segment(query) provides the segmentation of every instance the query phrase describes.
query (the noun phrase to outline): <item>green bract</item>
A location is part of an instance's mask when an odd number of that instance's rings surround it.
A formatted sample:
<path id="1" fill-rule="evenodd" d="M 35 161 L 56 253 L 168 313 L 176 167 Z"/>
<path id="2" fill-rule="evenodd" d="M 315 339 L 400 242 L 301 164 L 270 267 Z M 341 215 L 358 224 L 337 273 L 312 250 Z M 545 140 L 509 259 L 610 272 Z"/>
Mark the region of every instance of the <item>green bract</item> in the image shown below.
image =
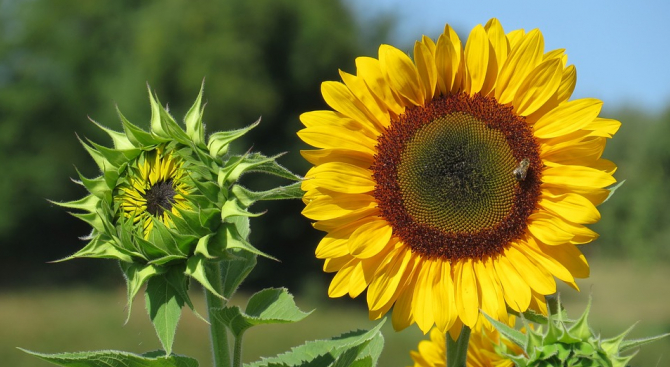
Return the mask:
<path id="1" fill-rule="evenodd" d="M 296 181 L 301 179 L 275 162 L 278 156 L 267 157 L 257 153 L 229 155 L 229 145 L 257 125 L 258 121 L 243 129 L 214 133 L 206 140 L 203 122 L 202 87 L 197 99 L 184 118 L 184 130 L 150 92 L 151 118 L 149 132 L 129 122 L 119 111 L 123 129 L 121 133 L 96 124 L 112 138 L 114 147 L 110 148 L 89 141 L 81 142 L 100 168 L 101 176 L 90 179 L 79 174 L 80 182 L 90 193 L 80 200 L 55 204 L 82 211 L 72 214 L 91 225 L 92 229 L 85 246 L 67 259 L 84 257 L 95 258 L 109 258 L 119 260 L 128 284 L 128 306 L 144 284 L 149 283 L 147 290 L 148 309 L 152 319 L 166 312 L 178 312 L 184 303 L 193 308 L 187 293 L 189 278 L 193 278 L 216 296 L 225 297 L 211 284 L 214 280 L 207 270 L 208 265 L 225 260 L 239 260 L 253 267 L 255 255 L 265 255 L 247 242 L 249 217 L 257 216 L 246 209 L 256 201 L 302 197 L 298 183 L 261 192 L 251 191 L 237 184 L 237 180 L 247 172 L 263 172 Z M 169 336 L 161 342 L 172 344 Z M 163 325 L 168 331 L 173 325 Z"/>
<path id="2" fill-rule="evenodd" d="M 501 349 L 498 353 L 512 360 L 519 367 L 625 367 L 635 354 L 620 355 L 622 353 L 670 335 L 666 334 L 643 339 L 623 340 L 630 331 L 632 327 L 616 337 L 608 339 L 601 339 L 600 335 L 595 335 L 588 324 L 588 318 L 591 302 L 590 300 L 584 312 L 577 321 L 568 320 L 564 312 L 558 307 L 558 312 L 549 314 L 540 327 L 532 329 L 523 318 L 526 328 L 525 334 L 493 319 L 485 314 L 486 318 L 497 328 L 501 335 L 523 348 L 524 355 L 510 355 Z M 542 333 L 542 326 L 546 326 L 546 332 Z"/>

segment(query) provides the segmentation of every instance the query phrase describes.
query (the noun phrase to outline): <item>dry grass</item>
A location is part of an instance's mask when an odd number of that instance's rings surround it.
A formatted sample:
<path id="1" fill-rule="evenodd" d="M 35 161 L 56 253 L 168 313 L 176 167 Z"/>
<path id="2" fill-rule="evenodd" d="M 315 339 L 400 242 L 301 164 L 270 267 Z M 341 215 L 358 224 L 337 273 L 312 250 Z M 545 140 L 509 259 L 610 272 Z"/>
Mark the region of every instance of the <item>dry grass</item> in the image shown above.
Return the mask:
<path id="1" fill-rule="evenodd" d="M 125 290 L 108 291 L 82 289 L 44 289 L 0 294 L 0 361 L 1 366 L 24 367 L 45 367 L 51 365 L 19 352 L 16 346 L 47 353 L 107 349 L 125 350 L 138 353 L 154 350 L 160 347 L 144 309 L 142 297 L 138 297 L 129 322 L 125 326 Z M 593 294 L 592 325 L 606 336 L 613 336 L 638 320 L 641 322 L 631 336 L 641 337 L 670 331 L 670 269 L 662 266 L 637 267 L 620 262 L 601 262 L 592 263 L 593 273 L 588 280 L 580 282 L 581 293 L 574 292 L 567 287 L 561 287 L 562 297 L 570 314 L 577 317 L 585 307 L 589 292 Z M 297 324 L 263 326 L 250 330 L 246 336 L 244 361 L 253 361 L 261 354 L 267 356 L 279 353 L 307 339 L 325 338 L 356 328 L 368 328 L 374 325 L 367 317 L 362 299 L 352 303 L 345 300 L 327 300 L 323 295 L 323 285 L 317 285 L 315 290 L 308 292 L 310 296 L 297 297 L 297 304 L 304 310 L 317 309 L 311 316 Z M 207 325 L 193 316 L 190 311 L 185 311 L 178 330 L 174 349 L 176 353 L 188 355 L 199 359 L 202 367 L 210 365 Z M 415 326 L 397 334 L 387 324 L 384 329 L 386 344 L 380 366 L 385 367 L 410 365 L 409 350 L 414 349 L 422 336 Z M 670 338 L 645 347 L 633 361 L 635 366 L 666 366 L 670 358 Z M 197 294 L 193 294 L 197 310 L 204 310 L 203 299 Z M 244 303 L 234 299 L 233 304 Z"/>

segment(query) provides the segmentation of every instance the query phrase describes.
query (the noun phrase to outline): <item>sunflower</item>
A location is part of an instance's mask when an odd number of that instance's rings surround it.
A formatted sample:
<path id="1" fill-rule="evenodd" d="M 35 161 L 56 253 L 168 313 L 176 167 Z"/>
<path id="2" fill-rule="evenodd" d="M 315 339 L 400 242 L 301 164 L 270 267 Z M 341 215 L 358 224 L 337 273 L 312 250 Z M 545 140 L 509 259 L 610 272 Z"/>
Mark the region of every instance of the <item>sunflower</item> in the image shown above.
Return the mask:
<path id="1" fill-rule="evenodd" d="M 466 363 L 466 367 L 514 367 L 513 361 L 503 356 L 503 354 L 514 355 L 519 355 L 523 354 L 523 349 L 504 338 L 501 338 L 499 333 L 494 329 L 481 328 L 481 332 L 473 333 L 471 335 L 467 352 Z M 418 345 L 417 351 L 411 351 L 410 354 L 414 363 L 413 367 L 446 367 L 446 346 L 445 334 L 434 327 L 430 332 L 430 340 L 423 340 Z"/>
<path id="2" fill-rule="evenodd" d="M 120 184 L 117 189 L 118 194 L 113 197 L 119 204 L 125 218 L 131 219 L 133 223 L 142 227 L 145 239 L 148 239 L 153 227 L 153 220 L 159 220 L 168 227 L 175 227 L 170 215 L 181 216 L 179 211 L 192 210 L 192 206 L 187 199 L 189 192 L 193 191 L 193 184 L 189 182 L 189 178 L 183 166 L 183 161 L 162 147 L 144 154 L 140 157 L 136 167 L 130 167 L 126 181 Z"/>
<path id="3" fill-rule="evenodd" d="M 619 129 L 619 121 L 598 117 L 603 102 L 592 98 L 569 100 L 576 83 L 576 68 L 569 64 L 563 49 L 546 52 L 540 30 L 505 32 L 496 18 L 473 28 L 464 47 L 449 24 L 436 42 L 425 36 L 414 45 L 414 59 L 390 45 L 381 45 L 378 58 L 357 57 L 355 75 L 340 71 L 342 82 L 323 82 L 320 92 L 332 110 L 306 112 L 299 117 L 306 128 L 297 133 L 305 143 L 321 149 L 301 151 L 304 158 L 313 164 L 302 184 L 305 216 L 314 221 L 314 228 L 327 232 L 316 248 L 316 257 L 325 260 L 324 272 L 336 272 L 328 290 L 329 297 L 358 296 L 366 289 L 370 319 L 378 319 L 393 307 L 392 321 L 397 331 L 416 322 L 425 334 L 435 325 L 443 332 L 463 325 L 474 326 L 480 317 L 480 309 L 504 322 L 508 319 L 507 307 L 521 313 L 530 308 L 546 314 L 545 296 L 556 291 L 555 277 L 578 289 L 574 279 L 589 276 L 589 265 L 576 245 L 592 242 L 598 235 L 585 226 L 601 219 L 596 207 L 608 197 L 616 165 L 601 157 L 606 141 Z"/>

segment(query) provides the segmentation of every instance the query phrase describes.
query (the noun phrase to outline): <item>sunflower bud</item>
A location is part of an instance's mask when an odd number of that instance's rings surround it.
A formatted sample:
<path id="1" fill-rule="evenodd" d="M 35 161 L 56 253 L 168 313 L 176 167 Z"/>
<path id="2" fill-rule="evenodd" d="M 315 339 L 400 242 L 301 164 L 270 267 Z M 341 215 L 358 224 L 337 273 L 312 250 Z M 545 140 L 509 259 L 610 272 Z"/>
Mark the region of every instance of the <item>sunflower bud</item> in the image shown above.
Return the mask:
<path id="1" fill-rule="evenodd" d="M 524 354 L 508 354 L 504 351 L 497 352 L 513 361 L 517 367 L 546 366 L 597 366 L 624 367 L 637 353 L 621 354 L 640 346 L 670 335 L 666 334 L 643 339 L 623 340 L 633 327 L 613 338 L 607 339 L 601 339 L 600 335 L 596 335 L 588 324 L 588 316 L 591 304 L 591 299 L 584 312 L 578 320 L 568 320 L 564 310 L 549 315 L 545 321 L 546 330 L 543 334 L 542 327 L 533 329 L 526 326 L 527 332 L 525 334 L 512 328 L 485 315 L 494 325 L 502 335 L 523 349 Z"/>
<path id="2" fill-rule="evenodd" d="M 129 306 L 142 285 L 155 277 L 161 276 L 187 304 L 192 305 L 187 294 L 189 279 L 195 279 L 211 292 L 222 297 L 221 291 L 213 287 L 205 268 L 205 264 L 239 258 L 241 251 L 267 256 L 248 243 L 249 223 L 248 218 L 260 215 L 249 212 L 248 207 L 258 200 L 282 199 L 303 196 L 298 183 L 261 192 L 252 191 L 238 185 L 237 180 L 244 174 L 250 172 L 262 172 L 297 181 L 301 179 L 275 162 L 278 156 L 268 157 L 258 153 L 239 155 L 229 155 L 229 145 L 259 123 L 238 130 L 214 133 L 206 141 L 203 122 L 202 90 L 184 118 L 184 130 L 150 92 L 151 118 L 149 132 L 129 122 L 119 111 L 123 132 L 114 131 L 94 122 L 112 138 L 114 145 L 112 149 L 83 139 L 82 144 L 98 165 L 102 175 L 91 180 L 79 174 L 78 183 L 86 188 L 90 194 L 79 200 L 55 204 L 80 211 L 72 214 L 91 225 L 92 231 L 82 249 L 64 260 L 75 258 L 109 258 L 119 260 L 128 284 L 128 300 Z"/>

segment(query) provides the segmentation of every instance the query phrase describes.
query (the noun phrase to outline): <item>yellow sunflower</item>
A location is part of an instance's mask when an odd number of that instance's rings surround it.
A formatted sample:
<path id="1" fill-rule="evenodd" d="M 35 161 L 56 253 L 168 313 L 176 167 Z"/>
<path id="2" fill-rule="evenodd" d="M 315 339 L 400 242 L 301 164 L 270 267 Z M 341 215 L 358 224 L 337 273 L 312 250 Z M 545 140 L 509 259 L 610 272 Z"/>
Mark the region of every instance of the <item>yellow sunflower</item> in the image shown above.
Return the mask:
<path id="1" fill-rule="evenodd" d="M 136 165 L 128 168 L 129 172 L 127 179 L 120 184 L 117 189 L 118 194 L 115 198 L 125 218 L 132 220 L 135 225 L 141 226 L 146 240 L 154 227 L 154 220 L 158 220 L 170 228 L 174 225 L 170 215 L 180 216 L 179 210 L 193 209 L 187 199 L 188 195 L 192 188 L 188 181 L 186 172 L 182 167 L 183 161 L 160 146 L 156 149 L 145 153 L 138 160 Z"/>
<path id="2" fill-rule="evenodd" d="M 380 318 L 394 305 L 392 320 L 397 331 L 416 322 L 425 334 L 435 325 L 443 332 L 464 324 L 472 328 L 480 316 L 480 309 L 498 320 L 507 321 L 507 306 L 522 313 L 530 307 L 546 313 L 544 296 L 556 292 L 555 277 L 577 288 L 574 279 L 589 276 L 589 266 L 577 246 L 593 241 L 598 235 L 585 226 L 601 219 L 596 206 L 606 199 L 617 166 L 601 157 L 606 141 L 619 129 L 620 122 L 598 117 L 603 102 L 589 98 L 569 101 L 576 82 L 576 71 L 562 49 L 545 52 L 542 32 L 518 30 L 505 34 L 499 22 L 493 18 L 484 26 L 475 26 L 464 46 L 449 24 L 436 42 L 425 36 L 414 45 L 414 61 L 407 54 L 386 44 L 379 47 L 379 58 L 356 58 L 356 75 L 340 72 L 342 82 L 324 82 L 321 89 L 324 99 L 333 110 L 306 112 L 300 118 L 306 128 L 297 133 L 303 141 L 319 149 L 301 152 L 313 166 L 304 177 L 304 215 L 315 221 L 314 227 L 327 233 L 316 249 L 316 257 L 325 259 L 324 272 L 336 272 L 328 291 L 330 297 L 358 296 L 366 289 L 370 319 Z"/>
<path id="3" fill-rule="evenodd" d="M 484 328 L 478 333 L 473 332 L 470 337 L 467 353 L 466 362 L 466 367 L 514 367 L 513 361 L 502 356 L 501 353 L 516 355 L 522 354 L 523 350 L 515 344 L 501 337 L 495 329 L 488 329 Z M 446 367 L 446 346 L 445 334 L 435 328 L 430 331 L 430 340 L 423 340 L 418 345 L 418 351 L 411 351 L 410 354 L 414 363 L 413 367 Z"/>

